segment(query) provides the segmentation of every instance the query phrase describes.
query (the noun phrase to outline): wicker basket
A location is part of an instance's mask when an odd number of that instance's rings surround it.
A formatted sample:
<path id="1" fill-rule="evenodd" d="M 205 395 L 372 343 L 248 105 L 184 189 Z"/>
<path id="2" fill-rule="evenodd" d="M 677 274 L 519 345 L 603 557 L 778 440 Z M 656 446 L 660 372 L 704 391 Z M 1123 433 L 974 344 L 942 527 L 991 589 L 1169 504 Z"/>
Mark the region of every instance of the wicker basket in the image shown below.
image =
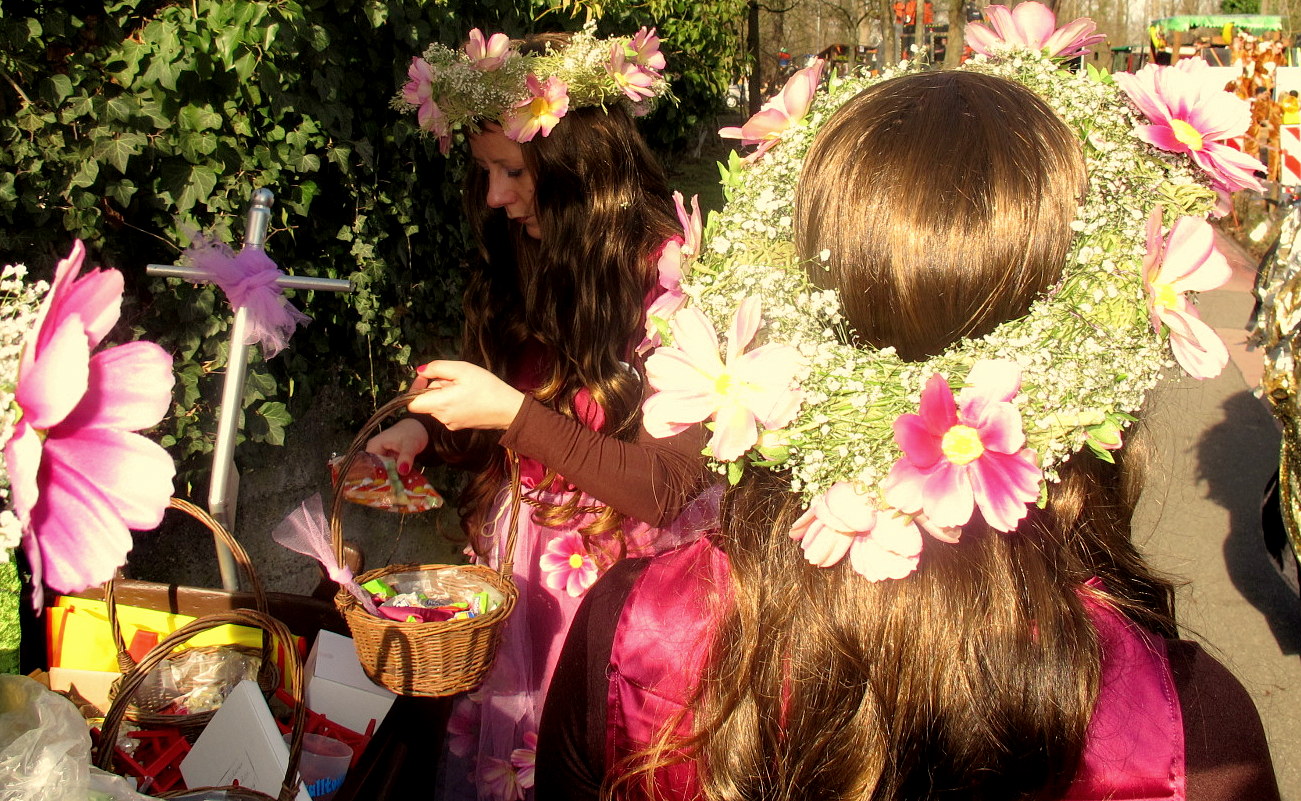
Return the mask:
<path id="1" fill-rule="evenodd" d="M 215 709 L 185 715 L 158 712 L 170 699 L 162 695 L 159 686 L 141 686 L 146 677 L 141 677 L 131 700 L 124 712 L 126 719 L 145 727 L 175 727 L 190 740 L 194 739 L 213 716 Z M 171 498 L 170 507 L 188 514 L 203 524 L 229 548 L 236 562 L 245 573 L 258 611 L 265 615 L 269 614 L 265 591 L 247 553 L 228 531 L 205 511 L 186 500 Z M 258 683 L 267 697 L 280 685 L 279 671 L 272 658 L 272 647 L 265 636 L 261 648 L 232 645 L 195 647 L 189 651 L 239 655 L 259 658 Z M 129 675 L 140 670 L 128 651 L 117 618 L 117 604 L 114 589 L 115 582 L 111 579 L 105 587 L 104 594 L 109 622 L 123 676 L 114 683 L 109 696 L 115 699 Z"/>
<path id="2" fill-rule="evenodd" d="M 511 513 L 511 523 L 505 560 L 498 572 L 481 565 L 394 565 L 365 572 L 356 578 L 359 584 L 400 573 L 431 571 L 452 571 L 469 579 L 477 579 L 501 594 L 503 601 L 497 609 L 470 619 L 435 622 L 401 622 L 371 615 L 350 592 L 341 588 L 334 599 L 353 636 L 361 665 L 372 681 L 400 695 L 435 697 L 446 696 L 475 689 L 493 664 L 502 628 L 516 604 L 518 592 L 511 578 L 520 498 L 516 491 Z M 408 393 L 387 403 L 365 425 L 350 446 L 337 475 L 344 476 L 382 422 L 391 415 L 402 410 L 418 393 Z M 331 530 L 337 560 L 342 558 L 343 536 L 341 519 L 342 501 L 342 481 L 336 483 L 331 511 Z"/>
<path id="3" fill-rule="evenodd" d="M 157 667 L 170 656 L 175 648 L 197 634 L 227 624 L 250 626 L 264 631 L 264 643 L 274 637 L 290 656 L 287 661 L 287 679 L 288 689 L 294 701 L 288 766 L 277 798 L 247 787 L 195 788 L 161 794 L 160 798 L 202 797 L 202 791 L 225 790 L 229 799 L 251 799 L 257 801 L 293 801 L 297 796 L 299 785 L 297 771 L 302 749 L 307 710 L 303 696 L 302 663 L 288 630 L 280 621 L 259 611 L 240 609 L 203 616 L 183 626 L 159 642 L 140 662 L 136 669 L 125 675 L 105 717 L 93 754 L 93 764 L 103 770 L 113 771 L 114 748 L 122 722 L 126 718 L 134 694 L 140 687 L 149 671 Z"/>

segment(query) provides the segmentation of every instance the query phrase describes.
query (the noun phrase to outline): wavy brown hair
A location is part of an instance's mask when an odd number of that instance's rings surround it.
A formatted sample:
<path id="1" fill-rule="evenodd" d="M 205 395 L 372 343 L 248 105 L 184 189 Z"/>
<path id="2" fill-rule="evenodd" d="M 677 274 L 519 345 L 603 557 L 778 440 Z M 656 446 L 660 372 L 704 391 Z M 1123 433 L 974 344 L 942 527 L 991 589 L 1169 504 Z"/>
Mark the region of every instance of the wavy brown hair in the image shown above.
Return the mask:
<path id="1" fill-rule="evenodd" d="M 1130 540 L 1131 515 L 1141 487 L 1140 451 L 1132 440 L 1114 465 L 1082 452 L 1063 465 L 1042 509 L 1032 508 L 1014 533 L 998 533 L 976 515 L 955 545 L 927 538 L 917 571 L 904 579 L 870 582 L 842 562 L 829 570 L 807 564 L 787 534 L 805 504 L 782 473 L 750 469 L 723 500 L 720 543 L 731 564 L 730 598 L 692 705 L 694 735 L 684 745 L 663 734 L 653 749 L 625 765 L 614 794 L 645 795 L 658 766 L 685 753 L 695 761 L 705 796 L 713 801 L 811 799 L 1032 799 L 1057 797 L 1075 774 L 1098 691 L 1101 649 L 1080 595 L 1089 577 L 1100 577 L 1106 590 L 1089 591 L 1160 633 L 1173 636 L 1172 586 L 1148 568 Z M 1025 313 L 1034 298 L 1059 280 L 1085 178 L 1079 141 L 1037 96 L 1013 82 L 968 72 L 931 72 L 886 81 L 859 94 L 826 123 L 809 152 L 797 190 L 796 231 L 804 257 L 831 249 L 830 269 L 818 279 L 841 292 L 849 322 L 861 341 L 919 360 Z"/>
<path id="2" fill-rule="evenodd" d="M 641 370 L 629 371 L 630 345 L 640 336 L 645 298 L 657 279 L 652 254 L 677 228 L 674 206 L 662 168 L 637 130 L 633 118 L 623 106 L 572 108 L 550 134 L 521 144 L 526 166 L 533 176 L 541 242 L 531 238 L 501 210 L 486 206 L 487 173 L 472 163 L 463 192 L 467 215 L 480 247 L 464 296 L 465 325 L 461 357 L 507 379 L 528 347 L 541 346 L 552 359 L 534 396 L 562 414 L 575 418 L 574 397 L 585 387 L 605 412 L 603 433 L 626 440 L 635 439 L 640 421 Z M 507 472 L 504 461 L 496 458 L 474 476 L 461 501 L 463 526 L 474 543 Z M 617 531 L 622 517 L 605 507 L 585 532 Z M 547 45 L 562 49 L 567 41 L 563 35 L 541 35 L 524 40 L 520 50 L 527 53 Z M 545 522 L 559 522 L 578 513 L 576 493 L 566 506 L 535 512 Z"/>

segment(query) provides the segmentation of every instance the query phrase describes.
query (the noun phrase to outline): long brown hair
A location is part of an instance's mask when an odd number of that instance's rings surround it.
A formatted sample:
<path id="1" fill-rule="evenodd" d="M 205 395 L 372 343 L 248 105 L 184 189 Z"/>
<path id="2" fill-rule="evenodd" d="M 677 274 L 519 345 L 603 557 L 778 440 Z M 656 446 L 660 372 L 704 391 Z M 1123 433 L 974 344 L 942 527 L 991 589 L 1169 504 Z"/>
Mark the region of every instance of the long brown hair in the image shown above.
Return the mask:
<path id="1" fill-rule="evenodd" d="M 653 253 L 676 229 L 674 207 L 662 169 L 644 141 L 628 111 L 619 105 L 608 108 L 572 108 L 550 134 L 520 145 L 535 183 L 535 200 L 542 241 L 532 239 L 501 210 L 486 206 L 487 173 L 472 163 L 466 181 L 463 201 L 480 249 L 464 295 L 465 324 L 462 357 L 508 379 L 526 349 L 540 346 L 552 359 L 534 396 L 561 413 L 575 418 L 574 398 L 584 387 L 605 412 L 604 433 L 627 440 L 635 438 L 640 420 L 641 370 L 629 371 L 629 346 L 639 335 L 645 298 L 655 281 Z M 461 501 L 463 524 L 473 543 L 506 473 L 502 460 L 493 460 L 470 481 Z M 566 45 L 563 35 L 541 35 L 524 40 L 521 52 Z M 588 532 L 616 530 L 621 518 L 611 509 L 604 509 Z M 538 513 L 545 520 L 564 520 L 576 513 L 576 494 L 567 506 Z"/>
<path id="2" fill-rule="evenodd" d="M 751 469 L 723 498 L 720 544 L 732 565 L 729 601 L 692 707 L 694 734 L 681 750 L 694 758 L 707 799 L 745 799 L 1027 799 L 1056 797 L 1075 773 L 1098 692 L 1100 649 L 1080 595 L 1089 577 L 1103 580 L 1098 595 L 1162 634 L 1173 635 L 1172 587 L 1147 567 L 1129 539 L 1129 526 L 1141 483 L 1133 441 L 1114 465 L 1082 452 L 1063 465 L 1042 509 L 1032 508 L 1015 533 L 999 534 L 975 516 L 955 545 L 927 538 L 917 572 L 901 580 L 869 582 L 844 563 L 825 569 L 807 564 L 787 534 L 805 504 L 782 473 Z M 841 291 L 848 321 L 861 341 L 920 359 L 1025 313 L 1033 299 L 1059 279 L 1085 178 L 1078 140 L 1037 96 L 1015 83 L 969 72 L 934 72 L 885 81 L 861 93 L 825 124 L 806 159 L 797 194 L 796 237 L 804 258 L 831 249 L 826 282 Z M 667 734 L 615 788 L 634 792 L 672 745 Z"/>

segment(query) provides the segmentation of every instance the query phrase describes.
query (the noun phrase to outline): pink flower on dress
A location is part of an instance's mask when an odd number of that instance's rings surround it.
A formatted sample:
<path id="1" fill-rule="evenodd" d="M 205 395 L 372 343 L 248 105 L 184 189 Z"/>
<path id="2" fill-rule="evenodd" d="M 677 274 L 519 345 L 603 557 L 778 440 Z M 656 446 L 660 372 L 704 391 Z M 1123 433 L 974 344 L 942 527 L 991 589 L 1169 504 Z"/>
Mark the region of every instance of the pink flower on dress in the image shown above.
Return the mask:
<path id="1" fill-rule="evenodd" d="M 607 70 L 622 92 L 635 103 L 654 96 L 653 84 L 656 76 L 653 72 L 626 57 L 624 44 L 617 42 L 611 46 L 611 57 Z"/>
<path id="2" fill-rule="evenodd" d="M 447 731 L 448 735 L 448 747 L 451 752 L 462 758 L 470 757 L 478 745 L 482 717 L 480 704 L 468 696 L 458 700 L 448 721 Z"/>
<path id="3" fill-rule="evenodd" d="M 146 530 L 159 526 L 172 494 L 173 460 L 160 445 L 134 432 L 156 426 L 168 411 L 174 381 L 171 355 L 152 342 L 136 341 L 92 353 L 118 321 L 124 280 L 117 270 L 94 270 L 80 276 L 85 247 L 77 240 L 69 257 L 60 262 L 32 332 L 27 337 L 19 363 L 15 402 L 22 410 L 3 452 L 11 483 L 12 509 L 23 525 L 23 546 L 29 558 L 38 595 L 42 583 L 60 592 L 74 592 L 109 580 L 132 546 L 131 529 Z"/>
<path id="4" fill-rule="evenodd" d="M 687 299 L 681 288 L 681 281 L 689 271 L 689 266 L 699 252 L 702 235 L 702 217 L 697 196 L 693 196 L 690 213 L 686 211 L 681 193 L 675 191 L 673 195 L 679 221 L 683 228 L 683 236 L 672 238 L 665 243 L 657 264 L 659 285 L 663 291 L 652 303 L 647 311 L 646 336 L 638 346 L 637 353 L 644 354 L 661 343 L 661 329 L 685 303 Z"/>
<path id="5" fill-rule="evenodd" d="M 486 42 L 480 29 L 474 28 L 469 33 L 469 41 L 465 47 L 465 52 L 472 62 L 474 68 L 484 72 L 498 70 L 512 54 L 510 50 L 510 39 L 503 33 L 495 33 Z"/>
<path id="6" fill-rule="evenodd" d="M 487 757 L 479 776 L 485 785 L 492 798 L 502 801 L 521 801 L 524 797 L 524 789 L 521 785 L 517 771 L 508 760 L 495 757 Z"/>
<path id="7" fill-rule="evenodd" d="M 1017 44 L 1033 50 L 1044 52 L 1048 57 L 1072 58 L 1090 53 L 1089 47 L 1106 40 L 1106 35 L 1093 34 L 1095 23 L 1087 18 L 1080 18 L 1058 29 L 1054 12 L 1043 4 L 1031 1 L 1019 3 L 1011 9 L 1002 5 L 989 5 L 982 10 L 989 26 L 978 22 L 969 23 L 966 28 L 967 43 L 975 52 L 985 55 L 993 55 L 992 49 L 999 44 Z"/>
<path id="8" fill-rule="evenodd" d="M 807 561 L 820 567 L 832 567 L 849 554 L 851 569 L 869 580 L 876 581 L 907 576 L 915 570 L 922 550 L 922 541 L 917 526 L 909 519 L 890 509 L 881 510 L 873 498 L 862 492 L 851 482 L 838 482 L 816 499 L 810 507 L 791 527 L 790 537 L 800 542 Z"/>
<path id="9" fill-rule="evenodd" d="M 783 133 L 801 120 L 807 114 L 817 90 L 824 63 L 823 59 L 817 59 L 814 64 L 795 73 L 788 81 L 777 96 L 770 99 L 757 114 L 753 116 L 741 127 L 726 127 L 718 131 L 720 137 L 741 139 L 743 145 L 760 144 L 759 148 L 745 160 L 749 162 L 756 160 L 779 141 Z"/>
<path id="10" fill-rule="evenodd" d="M 1202 321 L 1184 293 L 1212 290 L 1224 284 L 1232 274 L 1227 259 L 1214 247 L 1214 233 L 1209 223 L 1199 218 L 1183 217 L 1176 221 L 1167 240 L 1162 238 L 1161 210 L 1158 206 L 1149 217 L 1147 231 L 1148 252 L 1144 259 L 1145 285 L 1148 291 L 1152 326 L 1159 333 L 1163 325 L 1169 329 L 1169 342 L 1176 360 L 1190 376 L 1201 379 L 1218 376 L 1228 361 L 1227 349 L 1215 331 Z"/>
<path id="11" fill-rule="evenodd" d="M 537 744 L 537 735 L 536 731 L 529 731 L 523 737 L 524 747 L 513 750 L 510 759 L 511 764 L 516 770 L 519 783 L 522 788 L 527 789 L 534 786 Z"/>
<path id="12" fill-rule="evenodd" d="M 671 324 L 674 346 L 658 348 L 646 361 L 647 381 L 658 391 L 643 404 L 643 424 L 652 437 L 669 437 L 712 417 L 716 426 L 707 448 L 718 461 L 735 461 L 757 443 L 759 434 L 756 424 L 770 430 L 785 426 L 794 418 L 801 401 L 801 391 L 793 386 L 804 361 L 798 350 L 786 344 L 769 343 L 744 353 L 762 323 L 760 301 L 750 296 L 741 302 L 728 333 L 726 359 L 720 359 L 718 338 L 711 323 L 700 310 L 690 306 L 676 313 Z"/>
<path id="13" fill-rule="evenodd" d="M 666 60 L 660 49 L 660 39 L 657 35 L 656 28 L 647 29 L 644 25 L 631 39 L 627 46 L 626 56 L 637 64 L 659 72 L 666 68 Z"/>
<path id="14" fill-rule="evenodd" d="M 544 85 L 534 74 L 528 73 L 526 81 L 531 97 L 521 102 L 502 120 L 503 132 L 510 139 L 520 143 L 530 141 L 540 132 L 545 138 L 568 110 L 569 100 L 566 83 L 554 76 L 549 77 Z"/>
<path id="15" fill-rule="evenodd" d="M 967 524 L 976 505 L 989 525 L 1003 532 L 1013 531 L 1028 512 L 1026 505 L 1037 500 L 1041 475 L 1034 452 L 1026 448 L 1020 413 L 1010 401 L 1019 390 L 1020 368 L 1012 361 L 980 360 L 972 368 L 956 403 L 947 381 L 939 373 L 932 376 L 922 392 L 919 413 L 901 415 L 894 423 L 895 440 L 904 455 L 893 465 L 885 484 L 886 502 L 909 514 L 924 512 L 930 526 L 948 528 Z"/>
<path id="16" fill-rule="evenodd" d="M 549 542 L 539 561 L 540 566 L 545 576 L 545 585 L 554 590 L 562 590 L 572 597 L 579 597 L 595 582 L 599 575 L 597 565 L 587 549 L 582 534 L 577 531 L 568 531 Z"/>
<path id="17" fill-rule="evenodd" d="M 1250 125 L 1251 111 L 1248 102 L 1220 89 L 1222 83 L 1211 76 L 1209 67 L 1203 59 L 1181 59 L 1175 66 L 1148 65 L 1135 74 L 1115 73 L 1115 81 L 1147 118 L 1150 124 L 1137 126 L 1136 132 L 1140 139 L 1156 147 L 1170 152 L 1186 154 L 1220 186 L 1231 191 L 1243 189 L 1261 190 L 1262 186 L 1254 173 L 1265 169 L 1260 161 L 1222 142 L 1243 135 Z"/>
<path id="18" fill-rule="evenodd" d="M 434 134 L 438 139 L 440 150 L 444 156 L 449 152 L 451 141 L 451 130 L 446 116 L 433 98 L 433 74 L 431 64 L 418 57 L 413 59 L 408 71 L 410 80 L 402 87 L 402 96 L 405 101 L 417 108 L 417 119 L 420 129 Z"/>

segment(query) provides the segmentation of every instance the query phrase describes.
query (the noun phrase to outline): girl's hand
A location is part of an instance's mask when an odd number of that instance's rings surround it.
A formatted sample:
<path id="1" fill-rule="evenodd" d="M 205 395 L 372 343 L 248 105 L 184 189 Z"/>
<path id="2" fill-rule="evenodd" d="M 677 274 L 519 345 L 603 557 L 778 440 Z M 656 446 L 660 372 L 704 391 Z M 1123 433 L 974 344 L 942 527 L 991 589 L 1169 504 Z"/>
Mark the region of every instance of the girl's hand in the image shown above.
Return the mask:
<path id="1" fill-rule="evenodd" d="M 428 445 L 429 440 L 427 431 L 419 421 L 409 418 L 405 418 L 375 435 L 367 442 L 366 451 L 375 455 L 393 458 L 397 464 L 399 474 L 406 475 L 410 470 L 412 462 L 419 453 L 423 452 Z"/>
<path id="2" fill-rule="evenodd" d="M 437 360 L 417 368 L 417 374 L 430 382 L 427 390 L 407 406 L 413 412 L 432 414 L 450 430 L 467 429 L 507 429 L 523 406 L 524 394 L 481 367 L 462 361 Z"/>

